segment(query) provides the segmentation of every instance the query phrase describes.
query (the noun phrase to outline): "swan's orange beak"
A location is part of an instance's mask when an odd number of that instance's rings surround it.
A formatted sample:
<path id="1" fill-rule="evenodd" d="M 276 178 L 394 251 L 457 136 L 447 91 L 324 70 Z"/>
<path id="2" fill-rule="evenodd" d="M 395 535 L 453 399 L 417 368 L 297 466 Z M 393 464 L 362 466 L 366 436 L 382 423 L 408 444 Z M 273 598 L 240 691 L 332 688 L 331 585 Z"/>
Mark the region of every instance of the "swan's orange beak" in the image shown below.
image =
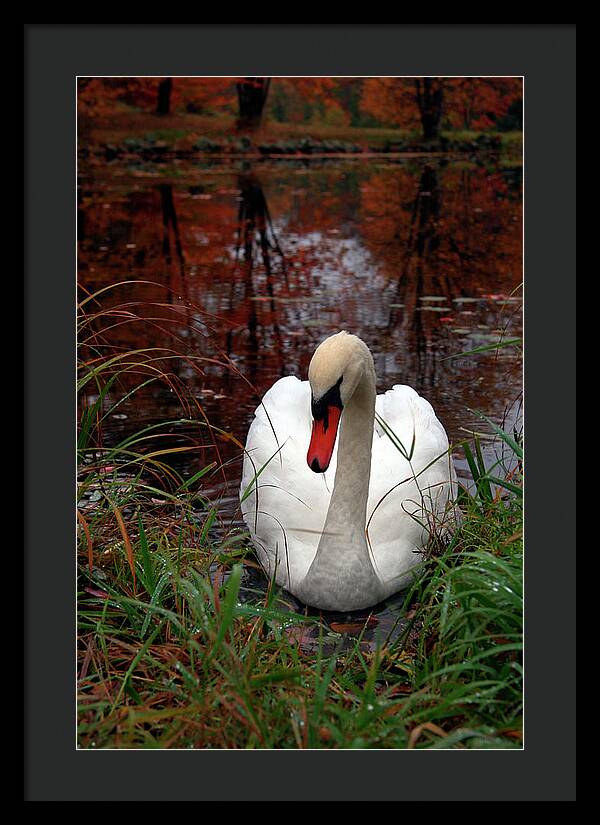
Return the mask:
<path id="1" fill-rule="evenodd" d="M 313 472 L 322 473 L 326 471 L 330 463 L 335 444 L 340 419 L 342 411 L 339 407 L 332 405 L 327 405 L 324 417 L 313 420 L 312 433 L 307 455 L 307 463 Z"/>

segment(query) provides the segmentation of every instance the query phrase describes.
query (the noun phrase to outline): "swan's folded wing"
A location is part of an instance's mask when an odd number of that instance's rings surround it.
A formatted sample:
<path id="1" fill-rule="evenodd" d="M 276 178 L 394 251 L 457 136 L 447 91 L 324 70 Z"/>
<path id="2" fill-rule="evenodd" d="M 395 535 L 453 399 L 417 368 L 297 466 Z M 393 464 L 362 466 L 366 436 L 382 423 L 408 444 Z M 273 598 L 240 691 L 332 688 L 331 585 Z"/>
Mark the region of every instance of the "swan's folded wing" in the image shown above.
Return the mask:
<path id="1" fill-rule="evenodd" d="M 412 464 L 420 471 L 429 462 L 446 453 L 448 449 L 448 438 L 430 403 L 412 388 L 405 385 L 394 385 L 392 389 L 377 397 L 376 404 L 376 413 L 387 425 L 406 452 L 414 458 Z M 383 427 L 377 422 L 375 433 L 387 439 L 389 447 L 393 442 L 385 433 Z"/>
<path id="2" fill-rule="evenodd" d="M 301 381 L 292 375 L 277 381 L 268 391 L 256 411 L 248 433 L 240 491 L 241 509 L 261 561 L 272 575 L 276 569 L 278 583 L 288 586 L 290 577 L 293 581 L 303 577 L 313 559 L 325 519 L 332 489 L 336 463 L 336 452 L 327 473 L 314 474 L 307 465 L 306 458 L 312 423 L 310 402 L 311 398 L 309 383 Z"/>
<path id="3" fill-rule="evenodd" d="M 376 421 L 372 458 L 372 472 L 367 512 L 368 532 L 379 574 L 386 581 L 397 577 L 419 562 L 421 551 L 436 523 L 443 518 L 454 471 L 448 452 L 448 438 L 431 405 L 410 387 L 396 384 L 392 389 L 376 398 Z"/>

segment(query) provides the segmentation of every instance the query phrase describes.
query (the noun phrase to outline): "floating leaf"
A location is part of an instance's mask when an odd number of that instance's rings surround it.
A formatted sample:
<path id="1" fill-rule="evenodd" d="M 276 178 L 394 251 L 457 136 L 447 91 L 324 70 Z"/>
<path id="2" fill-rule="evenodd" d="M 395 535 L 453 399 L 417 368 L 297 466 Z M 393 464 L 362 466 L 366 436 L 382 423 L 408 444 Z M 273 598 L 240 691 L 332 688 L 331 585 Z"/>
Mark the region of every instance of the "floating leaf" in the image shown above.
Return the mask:
<path id="1" fill-rule="evenodd" d="M 350 622 L 330 622 L 330 628 L 336 633 L 341 633 L 356 634 L 362 632 L 367 627 L 375 626 L 378 624 L 378 620 L 374 616 L 369 616 L 366 621 Z"/>

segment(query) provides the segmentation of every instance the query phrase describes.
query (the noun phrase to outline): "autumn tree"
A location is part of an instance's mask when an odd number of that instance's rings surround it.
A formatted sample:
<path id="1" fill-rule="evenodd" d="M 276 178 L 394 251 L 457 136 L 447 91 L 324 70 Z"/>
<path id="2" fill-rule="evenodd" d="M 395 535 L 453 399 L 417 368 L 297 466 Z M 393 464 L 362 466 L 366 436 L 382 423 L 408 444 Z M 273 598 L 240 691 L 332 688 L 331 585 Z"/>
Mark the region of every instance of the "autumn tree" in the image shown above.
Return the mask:
<path id="1" fill-rule="evenodd" d="M 414 79 L 415 92 L 423 133 L 424 140 L 433 140 L 439 137 L 440 122 L 442 117 L 444 98 L 444 80 L 426 77 L 421 79 Z"/>
<path id="2" fill-rule="evenodd" d="M 412 129 L 420 126 L 423 138 L 428 141 L 437 139 L 443 124 L 456 128 L 481 129 L 488 128 L 507 113 L 512 103 L 521 97 L 522 91 L 520 78 L 480 78 L 476 77 L 454 78 L 400 78 L 368 78 L 363 84 L 361 106 L 363 112 L 376 118 L 382 123 Z"/>
<path id="3" fill-rule="evenodd" d="M 255 130 L 261 123 L 266 113 L 267 97 L 271 95 L 272 103 L 270 110 L 279 121 L 298 122 L 306 121 L 308 112 L 316 112 L 321 120 L 347 124 L 351 119 L 343 104 L 343 91 L 347 80 L 327 77 L 295 77 L 293 78 L 275 78 L 275 84 L 271 84 L 271 78 L 245 78 L 238 80 L 237 85 L 239 111 L 238 120 L 238 129 L 248 131 Z"/>
<path id="4" fill-rule="evenodd" d="M 506 115 L 513 103 L 520 100 L 522 96 L 522 80 L 517 77 L 484 78 L 470 77 L 446 78 L 446 93 L 449 103 L 446 114 L 449 124 L 454 127 L 469 129 L 482 129 L 489 128 Z"/>
<path id="5" fill-rule="evenodd" d="M 80 113 L 92 117 L 100 117 L 114 113 L 117 103 L 124 103 L 144 111 L 167 115 L 178 109 L 197 112 L 227 110 L 232 111 L 235 105 L 235 78 L 219 77 L 161 78 L 143 77 L 101 78 L 78 78 L 78 105 Z"/>
<path id="6" fill-rule="evenodd" d="M 237 128 L 242 131 L 253 131 L 260 125 L 271 82 L 271 78 L 246 77 L 239 80 L 236 84 L 239 108 Z"/>
<path id="7" fill-rule="evenodd" d="M 334 125 L 347 125 L 351 119 L 351 110 L 346 103 L 352 99 L 348 93 L 349 81 L 354 79 L 321 77 L 295 77 L 293 78 L 276 78 L 271 90 L 269 115 L 280 122 L 298 123 L 311 121 L 315 119 L 322 123 Z"/>
<path id="8" fill-rule="evenodd" d="M 382 123 L 411 129 L 421 125 L 423 137 L 428 140 L 438 137 L 444 99 L 444 80 L 436 78 L 402 78 L 369 78 L 364 83 L 361 104 L 361 110 L 375 117 Z"/>

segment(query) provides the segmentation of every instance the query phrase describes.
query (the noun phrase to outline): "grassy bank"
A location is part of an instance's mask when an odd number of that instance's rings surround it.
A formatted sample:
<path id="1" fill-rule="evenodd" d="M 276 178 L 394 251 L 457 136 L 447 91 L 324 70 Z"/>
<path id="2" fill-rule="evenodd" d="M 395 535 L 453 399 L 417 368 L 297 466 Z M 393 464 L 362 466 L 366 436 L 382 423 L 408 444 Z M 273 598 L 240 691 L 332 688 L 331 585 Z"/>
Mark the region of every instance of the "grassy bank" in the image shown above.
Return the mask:
<path id="1" fill-rule="evenodd" d="M 195 444 L 170 446 L 174 431 L 190 420 L 216 438 L 228 438 L 186 399 L 171 370 L 173 359 L 184 358 L 193 369 L 201 366 L 175 349 L 124 351 L 109 343 L 115 325 L 140 321 L 131 306 L 103 309 L 101 296 L 86 296 L 80 308 L 80 413 L 78 500 L 78 683 L 79 747 L 86 748 L 510 748 L 522 746 L 522 595 L 521 472 L 513 470 L 507 481 L 503 466 L 484 469 L 477 441 L 465 447 L 475 484 L 461 494 L 462 522 L 446 546 L 432 549 L 421 575 L 407 594 L 398 617 L 402 631 L 375 644 L 365 641 L 370 620 L 367 614 L 344 624 L 323 614 L 300 612 L 275 588 L 248 586 L 248 572 L 260 576 L 245 534 L 238 529 L 217 529 L 219 510 L 204 492 L 206 480 L 220 469 L 214 461 L 189 478 L 183 478 L 168 460 Z M 105 421 L 158 382 L 181 394 L 182 418 L 158 423 L 117 440 L 104 437 Z M 520 445 L 486 425 L 512 455 L 520 459 Z"/>
<path id="2" fill-rule="evenodd" d="M 138 112 L 123 106 L 110 115 L 88 120 L 82 115 L 79 122 L 79 146 L 81 151 L 93 154 L 106 154 L 110 157 L 131 153 L 145 153 L 160 156 L 166 153 L 175 153 L 181 156 L 197 154 L 296 154 L 378 152 L 465 151 L 494 150 L 520 158 L 522 146 L 522 132 L 505 132 L 445 131 L 441 133 L 441 141 L 425 144 L 418 133 L 401 129 L 279 123 L 267 120 L 260 129 L 250 136 L 237 135 L 234 117 L 226 115 L 212 116 L 178 113 L 167 116 Z"/>

